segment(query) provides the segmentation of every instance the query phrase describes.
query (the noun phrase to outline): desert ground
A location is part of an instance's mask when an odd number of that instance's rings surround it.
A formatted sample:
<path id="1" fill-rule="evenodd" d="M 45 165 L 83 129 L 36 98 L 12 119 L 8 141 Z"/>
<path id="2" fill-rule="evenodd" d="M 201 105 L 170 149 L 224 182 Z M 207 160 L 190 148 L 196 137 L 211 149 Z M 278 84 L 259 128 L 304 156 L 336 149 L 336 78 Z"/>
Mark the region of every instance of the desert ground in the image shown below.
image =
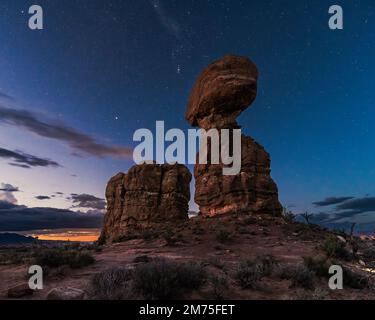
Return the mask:
<path id="1" fill-rule="evenodd" d="M 369 238 L 365 239 L 346 235 L 341 232 L 332 232 L 317 226 L 293 221 L 287 217 L 275 217 L 268 215 L 229 214 L 212 218 L 198 216 L 176 227 L 152 232 L 148 231 L 133 239 L 132 237 L 119 239 L 114 243 L 101 246 L 97 244 L 88 246 L 73 245 L 68 249 L 87 253 L 95 259 L 86 266 L 55 265 L 41 266 L 47 271 L 44 277 L 44 288 L 31 294 L 24 293 L 12 298 L 29 299 L 51 299 L 50 292 L 55 288 L 72 288 L 81 290 L 84 294 L 79 298 L 88 299 L 216 299 L 307 299 L 311 300 L 330 299 L 375 299 L 374 279 L 375 271 L 375 242 Z M 162 295 L 138 281 L 138 286 L 132 289 L 130 276 L 119 283 L 105 278 L 109 270 L 121 270 L 136 274 L 141 268 L 144 281 L 164 281 L 172 287 L 175 282 L 167 277 L 163 279 L 163 272 L 169 273 L 169 266 L 194 264 L 194 269 L 189 276 L 198 284 L 185 289 L 181 287 Z M 67 248 L 51 249 L 36 244 L 26 250 L 27 254 L 14 263 L 3 253 L 14 249 L 2 249 L 0 272 L 0 299 L 9 299 L 9 289 L 27 284 L 28 278 L 27 270 L 30 264 L 35 263 L 35 258 L 30 252 L 41 252 L 55 250 L 63 252 Z M 331 264 L 341 265 L 344 270 L 344 290 L 330 290 L 328 284 L 328 269 Z"/>

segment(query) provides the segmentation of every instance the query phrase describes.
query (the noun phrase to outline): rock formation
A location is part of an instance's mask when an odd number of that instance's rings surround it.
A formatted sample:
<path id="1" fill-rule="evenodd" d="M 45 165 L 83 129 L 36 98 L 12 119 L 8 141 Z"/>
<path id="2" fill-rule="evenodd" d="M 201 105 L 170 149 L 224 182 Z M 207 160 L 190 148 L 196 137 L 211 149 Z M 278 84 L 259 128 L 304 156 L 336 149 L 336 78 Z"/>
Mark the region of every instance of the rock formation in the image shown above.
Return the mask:
<path id="1" fill-rule="evenodd" d="M 278 192 L 277 187 L 270 175 L 270 159 L 269 155 L 262 146 L 249 137 L 242 135 L 241 152 L 241 170 L 239 174 L 225 177 L 222 172 L 223 164 L 196 164 L 194 172 L 196 182 L 195 201 L 199 206 L 201 214 L 211 216 L 227 213 L 244 211 L 249 212 L 269 213 L 277 215 L 281 213 L 281 206 L 278 200 Z M 202 72 L 193 88 L 190 96 L 186 114 L 186 119 L 190 124 L 207 130 L 212 128 L 223 129 L 230 129 L 239 128 L 236 119 L 256 98 L 258 73 L 257 68 L 248 58 L 236 56 L 226 56 L 209 66 Z"/>
<path id="2" fill-rule="evenodd" d="M 120 173 L 113 177 L 109 182 L 106 189 L 107 207 L 107 213 L 105 217 L 103 230 L 100 239 L 101 242 L 113 241 L 115 239 L 133 232 L 141 231 L 148 228 L 154 227 L 158 224 L 162 224 L 166 225 L 188 220 L 188 205 L 190 198 L 190 184 L 192 176 L 188 169 L 184 166 L 179 164 L 172 165 L 166 164 L 161 165 L 155 164 L 143 164 L 132 167 L 127 174 Z"/>

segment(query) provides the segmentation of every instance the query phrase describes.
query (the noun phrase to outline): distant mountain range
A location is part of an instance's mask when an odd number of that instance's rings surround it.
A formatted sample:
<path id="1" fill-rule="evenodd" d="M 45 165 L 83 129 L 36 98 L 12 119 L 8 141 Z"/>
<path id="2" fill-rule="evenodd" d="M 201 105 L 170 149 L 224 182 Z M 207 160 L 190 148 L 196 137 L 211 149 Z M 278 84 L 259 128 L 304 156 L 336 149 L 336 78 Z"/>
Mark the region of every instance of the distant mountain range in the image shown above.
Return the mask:
<path id="1" fill-rule="evenodd" d="M 0 245 L 17 244 L 27 244 L 31 243 L 35 241 L 35 238 L 21 235 L 14 233 L 0 233 Z"/>

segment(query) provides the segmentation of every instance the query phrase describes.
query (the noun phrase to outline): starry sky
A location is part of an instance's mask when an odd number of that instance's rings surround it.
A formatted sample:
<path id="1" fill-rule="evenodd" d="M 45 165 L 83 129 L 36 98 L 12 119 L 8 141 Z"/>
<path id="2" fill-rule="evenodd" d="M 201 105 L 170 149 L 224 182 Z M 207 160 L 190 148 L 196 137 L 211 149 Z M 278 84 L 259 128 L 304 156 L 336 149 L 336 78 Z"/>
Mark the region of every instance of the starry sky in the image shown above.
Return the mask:
<path id="1" fill-rule="evenodd" d="M 272 176 L 278 185 L 281 202 L 295 212 L 309 211 L 316 214 L 317 221 L 344 226 L 356 220 L 364 232 L 375 231 L 375 126 L 375 92 L 374 88 L 375 58 L 375 4 L 373 0 L 323 1 L 265 0 L 261 1 L 219 0 L 138 0 L 93 0 L 39 1 L 2 0 L 0 4 L 0 155 L 0 210 L 34 211 L 38 208 L 80 212 L 94 215 L 103 210 L 104 187 L 111 176 L 132 166 L 133 132 L 141 127 L 155 130 L 155 120 L 164 120 L 167 128 L 189 129 L 184 117 L 188 97 L 196 77 L 205 66 L 228 53 L 247 56 L 255 62 L 260 72 L 257 100 L 238 118 L 244 133 L 253 137 L 267 149 L 272 158 Z M 344 11 L 344 30 L 333 31 L 328 28 L 328 9 L 331 4 L 340 4 Z M 44 30 L 31 31 L 28 27 L 28 8 L 35 3 L 44 9 Z M 191 201 L 191 209 L 196 211 L 196 205 Z M 64 222 L 64 226 L 72 226 L 73 222 Z"/>

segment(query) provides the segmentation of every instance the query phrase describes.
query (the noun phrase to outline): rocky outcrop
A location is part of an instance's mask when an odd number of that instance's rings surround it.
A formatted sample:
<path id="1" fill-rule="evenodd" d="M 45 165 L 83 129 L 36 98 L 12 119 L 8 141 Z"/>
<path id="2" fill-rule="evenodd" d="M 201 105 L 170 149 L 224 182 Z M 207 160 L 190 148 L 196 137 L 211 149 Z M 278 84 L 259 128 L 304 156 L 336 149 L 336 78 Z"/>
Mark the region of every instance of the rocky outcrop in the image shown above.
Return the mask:
<path id="1" fill-rule="evenodd" d="M 195 201 L 199 206 L 201 214 L 211 216 L 220 214 L 244 211 L 249 212 L 269 213 L 277 215 L 281 213 L 281 206 L 278 200 L 278 189 L 270 175 L 270 157 L 263 147 L 251 138 L 242 135 L 241 142 L 241 169 L 238 175 L 223 175 L 223 164 L 196 164 L 194 172 L 196 182 Z M 239 128 L 236 119 L 256 98 L 258 72 L 256 67 L 248 58 L 235 56 L 226 56 L 207 67 L 199 77 L 191 93 L 186 114 L 186 119 L 191 125 L 200 127 L 207 130 L 212 128 L 223 129 L 230 129 Z"/>
<path id="2" fill-rule="evenodd" d="M 132 167 L 127 174 L 120 173 L 113 177 L 109 182 L 106 190 L 107 206 L 107 213 L 105 217 L 103 230 L 100 239 L 101 242 L 113 241 L 115 239 L 131 233 L 154 227 L 157 224 L 171 224 L 188 220 L 188 205 L 190 198 L 190 182 L 192 177 L 190 172 L 185 166 L 178 164 L 171 165 L 167 164 L 160 165 L 156 164 L 143 164 Z"/>

